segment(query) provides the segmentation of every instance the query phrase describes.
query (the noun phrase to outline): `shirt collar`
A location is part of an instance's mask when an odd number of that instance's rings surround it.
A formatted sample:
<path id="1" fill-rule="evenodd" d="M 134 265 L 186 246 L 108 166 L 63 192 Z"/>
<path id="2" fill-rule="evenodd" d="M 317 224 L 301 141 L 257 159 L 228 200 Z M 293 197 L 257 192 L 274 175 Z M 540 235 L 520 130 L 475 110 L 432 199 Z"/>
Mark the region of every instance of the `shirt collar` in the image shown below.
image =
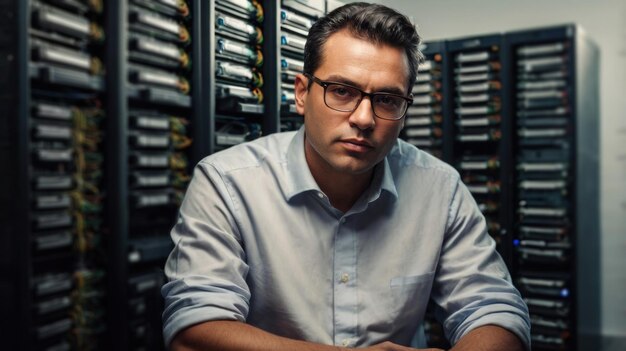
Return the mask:
<path id="1" fill-rule="evenodd" d="M 306 161 L 304 150 L 304 126 L 302 126 L 293 137 L 288 147 L 286 158 L 286 176 L 287 182 L 282 184 L 285 197 L 289 201 L 296 195 L 309 191 L 320 191 L 319 187 L 313 177 Z"/>
<path id="2" fill-rule="evenodd" d="M 299 194 L 310 191 L 321 191 L 313 177 L 306 161 L 304 149 L 304 141 L 305 133 L 303 125 L 294 136 L 289 145 L 286 156 L 286 176 L 287 182 L 282 184 L 284 195 L 288 201 Z M 377 199 L 383 190 L 389 193 L 395 201 L 398 196 L 390 165 L 386 156 L 381 163 L 375 167 L 374 177 L 370 189 L 367 191 L 371 194 L 370 201 Z"/>
<path id="3" fill-rule="evenodd" d="M 393 197 L 393 201 L 397 199 L 398 195 L 390 165 L 388 157 L 385 157 L 381 163 L 376 168 L 376 172 L 375 177 L 381 177 L 380 187 L 373 189 L 375 192 L 376 198 L 378 198 L 382 190 L 387 192 Z M 371 184 L 377 184 L 375 181 Z"/>

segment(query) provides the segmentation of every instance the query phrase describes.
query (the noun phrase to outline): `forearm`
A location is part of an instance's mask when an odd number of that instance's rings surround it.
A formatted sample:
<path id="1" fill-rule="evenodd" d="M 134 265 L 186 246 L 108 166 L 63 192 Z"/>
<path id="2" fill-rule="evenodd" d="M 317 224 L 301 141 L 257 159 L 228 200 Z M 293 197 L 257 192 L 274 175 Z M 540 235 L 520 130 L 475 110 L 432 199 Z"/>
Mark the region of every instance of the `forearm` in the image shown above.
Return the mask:
<path id="1" fill-rule="evenodd" d="M 317 344 L 308 342 L 290 339 L 274 335 L 252 326 L 241 322 L 233 321 L 212 321 L 195 325 L 184 330 L 178 333 L 172 342 L 171 347 L 171 351 L 185 351 L 198 350 L 209 351 L 213 350 L 228 351 L 263 351 L 270 350 L 275 351 L 286 350 L 290 351 L 294 350 L 305 351 L 342 351 L 347 349 L 334 346 Z"/>
<path id="2" fill-rule="evenodd" d="M 490 325 L 477 328 L 471 331 L 460 339 L 450 351 L 499 351 L 503 350 L 512 351 L 524 351 L 525 349 L 523 344 L 517 336 L 511 332 L 501 327 Z"/>
<path id="3" fill-rule="evenodd" d="M 295 350 L 302 351 L 349 351 L 349 349 L 330 345 L 325 345 L 290 339 L 274 335 L 252 326 L 238 321 L 211 321 L 192 326 L 178 333 L 170 345 L 170 351 L 193 351 L 197 350 L 208 351 L 216 350 L 223 351 L 291 351 Z M 365 351 L 444 351 L 439 349 L 416 349 L 395 344 L 391 342 L 385 342 L 361 349 Z"/>

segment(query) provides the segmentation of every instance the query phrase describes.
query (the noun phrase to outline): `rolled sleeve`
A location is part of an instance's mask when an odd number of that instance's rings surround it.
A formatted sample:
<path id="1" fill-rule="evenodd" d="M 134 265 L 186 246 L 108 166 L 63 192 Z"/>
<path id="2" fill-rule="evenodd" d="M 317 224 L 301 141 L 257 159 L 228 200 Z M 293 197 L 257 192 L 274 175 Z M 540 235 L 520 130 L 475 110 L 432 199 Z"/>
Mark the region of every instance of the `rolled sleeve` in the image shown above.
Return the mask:
<path id="1" fill-rule="evenodd" d="M 163 314 L 163 330 L 165 342 L 168 346 L 178 332 L 197 323 L 213 320 L 232 320 L 245 321 L 250 295 L 246 290 L 234 288 L 230 283 L 219 284 L 210 281 L 203 277 L 189 277 L 166 283 L 161 290 L 165 300 L 165 308 Z"/>
<path id="2" fill-rule="evenodd" d="M 209 164 L 203 161 L 196 168 L 179 213 L 178 221 L 171 231 L 171 236 L 175 246 L 169 256 L 165 266 L 165 272 L 168 282 L 161 288 L 164 299 L 163 330 L 165 344 L 169 345 L 177 333 L 183 329 L 198 323 L 214 320 L 237 320 L 244 321 L 247 317 L 249 307 L 250 291 L 245 279 L 249 269 L 238 230 L 237 223 L 233 214 L 236 209 L 219 172 Z"/>
<path id="3" fill-rule="evenodd" d="M 495 249 L 495 242 L 487 233 L 485 219 L 466 187 L 459 181 L 452 201 L 438 270 L 434 285 L 432 298 L 436 305 L 436 315 L 442 321 L 446 335 L 452 344 L 456 343 L 465 335 L 472 330 L 484 325 L 495 325 L 506 329 L 518 336 L 525 346 L 530 351 L 530 322 L 527 307 L 517 290 L 513 285 L 505 264 Z"/>

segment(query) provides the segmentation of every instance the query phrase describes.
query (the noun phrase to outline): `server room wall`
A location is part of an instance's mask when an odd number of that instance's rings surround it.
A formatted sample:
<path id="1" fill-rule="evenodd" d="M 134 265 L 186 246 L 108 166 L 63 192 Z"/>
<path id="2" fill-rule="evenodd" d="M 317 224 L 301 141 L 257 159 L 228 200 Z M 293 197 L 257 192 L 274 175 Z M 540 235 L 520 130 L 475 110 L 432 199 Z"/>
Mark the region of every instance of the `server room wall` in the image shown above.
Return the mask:
<path id="1" fill-rule="evenodd" d="M 504 32 L 514 30 L 568 23 L 578 23 L 598 45 L 600 50 L 600 114 L 601 184 L 600 188 L 602 273 L 602 330 L 604 335 L 626 338 L 626 296 L 622 293 L 626 284 L 626 207 L 626 109 L 626 3 L 622 0 L 602 0 L 590 2 L 583 0 L 560 0 L 544 1 L 540 0 L 518 1 L 485 0 L 477 1 L 449 0 L 443 1 L 387 0 L 373 0 L 391 6 L 414 18 L 425 41 L 460 38 L 474 35 Z"/>

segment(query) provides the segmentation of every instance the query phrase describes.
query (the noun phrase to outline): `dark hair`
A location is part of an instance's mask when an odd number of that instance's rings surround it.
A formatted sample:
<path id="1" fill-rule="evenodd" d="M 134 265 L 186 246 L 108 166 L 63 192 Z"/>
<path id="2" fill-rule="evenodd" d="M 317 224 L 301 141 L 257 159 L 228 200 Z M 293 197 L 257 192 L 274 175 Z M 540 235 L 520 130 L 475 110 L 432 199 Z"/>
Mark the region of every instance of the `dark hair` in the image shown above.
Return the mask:
<path id="1" fill-rule="evenodd" d="M 414 26 L 407 17 L 390 8 L 383 5 L 358 2 L 344 5 L 334 10 L 315 22 L 309 32 L 304 51 L 304 73 L 314 74 L 321 64 L 324 44 L 331 35 L 345 28 L 349 30 L 355 37 L 364 39 L 376 44 L 380 43 L 405 49 L 409 64 L 409 75 L 408 86 L 409 90 L 414 83 L 417 75 L 418 66 L 424 58 L 418 47 L 421 40 Z"/>

